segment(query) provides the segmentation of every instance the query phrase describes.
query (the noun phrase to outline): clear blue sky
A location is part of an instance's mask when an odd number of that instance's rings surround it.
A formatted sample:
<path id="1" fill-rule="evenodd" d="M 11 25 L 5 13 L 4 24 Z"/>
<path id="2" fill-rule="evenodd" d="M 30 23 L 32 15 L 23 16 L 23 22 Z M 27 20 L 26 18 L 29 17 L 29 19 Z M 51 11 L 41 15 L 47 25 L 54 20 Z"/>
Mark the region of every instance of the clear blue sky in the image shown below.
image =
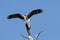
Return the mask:
<path id="1" fill-rule="evenodd" d="M 41 14 L 36 15 L 31 18 L 31 33 L 33 37 L 39 32 L 43 30 L 43 33 L 40 35 L 39 40 L 60 40 L 60 0 L 0 0 L 0 40 L 27 40 L 23 38 L 20 36 L 22 34 L 27 35 L 24 23 L 23 21 L 17 18 L 9 20 L 8 18 L 7 20 L 7 16 L 11 14 L 18 13 L 22 14 L 23 15 L 24 15 L 30 12 L 35 9 L 39 9 L 39 8 L 43 9 L 43 13 Z"/>

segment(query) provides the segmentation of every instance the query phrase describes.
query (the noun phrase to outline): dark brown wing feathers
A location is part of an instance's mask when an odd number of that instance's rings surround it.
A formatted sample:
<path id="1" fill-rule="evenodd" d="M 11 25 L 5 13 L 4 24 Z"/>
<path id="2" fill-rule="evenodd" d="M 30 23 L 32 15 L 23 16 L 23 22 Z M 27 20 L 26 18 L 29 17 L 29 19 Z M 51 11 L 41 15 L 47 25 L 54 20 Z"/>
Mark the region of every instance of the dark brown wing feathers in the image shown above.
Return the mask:
<path id="1" fill-rule="evenodd" d="M 42 13 L 42 9 L 38 9 L 34 10 L 26 16 L 28 17 L 29 18 L 34 15 L 37 14 Z"/>
<path id="2" fill-rule="evenodd" d="M 7 18 L 9 19 L 16 18 L 24 19 L 24 17 L 20 14 L 16 13 L 18 14 L 13 14 L 8 16 Z"/>

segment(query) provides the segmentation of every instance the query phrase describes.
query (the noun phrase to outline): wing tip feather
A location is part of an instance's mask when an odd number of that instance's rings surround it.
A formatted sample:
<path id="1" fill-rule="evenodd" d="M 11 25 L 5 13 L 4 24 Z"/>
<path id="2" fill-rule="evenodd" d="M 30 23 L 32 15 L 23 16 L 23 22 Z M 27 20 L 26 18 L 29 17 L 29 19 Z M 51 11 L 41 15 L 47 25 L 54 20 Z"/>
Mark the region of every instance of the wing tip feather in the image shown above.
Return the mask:
<path id="1" fill-rule="evenodd" d="M 11 15 L 10 14 L 7 18 L 7 19 L 11 19 Z"/>
<path id="2" fill-rule="evenodd" d="M 44 11 L 41 9 L 37 9 L 38 12 L 41 13 Z"/>

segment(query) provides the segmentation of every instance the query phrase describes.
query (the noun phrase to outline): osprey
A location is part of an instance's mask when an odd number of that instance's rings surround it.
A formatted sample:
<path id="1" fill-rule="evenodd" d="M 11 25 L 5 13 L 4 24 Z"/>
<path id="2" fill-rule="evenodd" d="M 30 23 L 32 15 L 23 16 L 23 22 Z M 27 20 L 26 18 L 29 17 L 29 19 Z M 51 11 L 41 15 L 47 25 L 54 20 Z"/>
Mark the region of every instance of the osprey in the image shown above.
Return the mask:
<path id="1" fill-rule="evenodd" d="M 35 15 L 36 14 L 42 13 L 42 9 L 38 9 L 34 10 L 28 14 L 26 15 L 22 15 L 18 13 L 10 15 L 6 18 L 10 19 L 15 18 L 19 18 L 23 20 L 24 20 L 26 27 L 28 35 L 32 35 L 30 33 L 30 28 L 31 28 L 30 24 L 30 20 L 31 16 Z"/>

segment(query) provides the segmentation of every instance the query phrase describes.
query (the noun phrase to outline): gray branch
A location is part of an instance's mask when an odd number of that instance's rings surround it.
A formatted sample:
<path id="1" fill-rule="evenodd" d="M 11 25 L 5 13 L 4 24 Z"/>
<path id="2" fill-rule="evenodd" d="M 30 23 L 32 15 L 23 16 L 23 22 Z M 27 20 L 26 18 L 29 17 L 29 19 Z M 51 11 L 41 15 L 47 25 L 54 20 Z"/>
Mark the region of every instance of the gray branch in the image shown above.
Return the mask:
<path id="1" fill-rule="evenodd" d="M 39 32 L 36 36 L 35 35 L 36 40 L 38 40 L 39 35 L 44 31 Z"/>
<path id="2" fill-rule="evenodd" d="M 21 34 L 22 37 L 27 39 L 29 38 Z"/>

